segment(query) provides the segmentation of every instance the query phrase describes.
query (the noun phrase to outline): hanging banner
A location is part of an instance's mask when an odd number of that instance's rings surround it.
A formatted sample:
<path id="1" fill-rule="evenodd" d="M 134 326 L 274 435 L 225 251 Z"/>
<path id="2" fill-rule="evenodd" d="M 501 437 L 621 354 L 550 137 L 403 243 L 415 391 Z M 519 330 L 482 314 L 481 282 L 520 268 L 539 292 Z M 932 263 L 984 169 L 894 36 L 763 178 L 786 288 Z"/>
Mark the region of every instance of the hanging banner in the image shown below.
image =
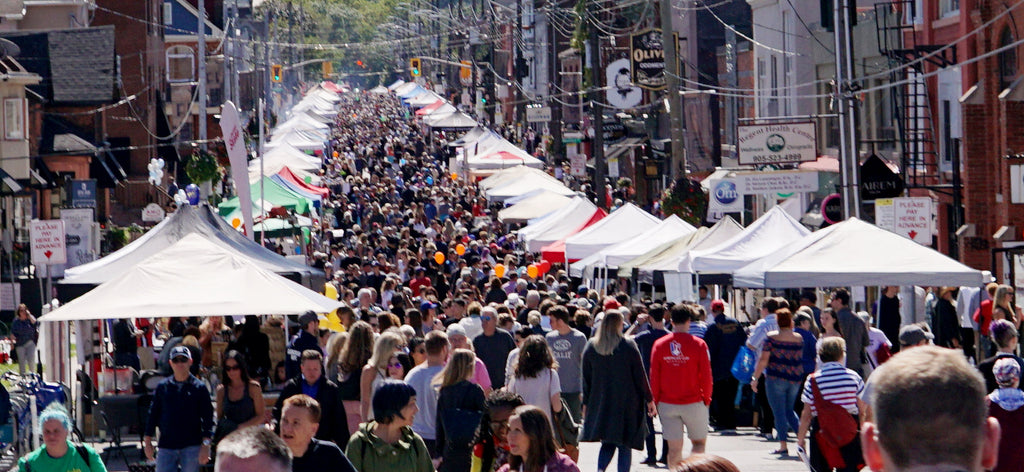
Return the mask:
<path id="1" fill-rule="evenodd" d="M 252 239 L 254 235 L 253 230 L 253 218 L 251 188 L 249 181 L 248 167 L 246 155 L 246 146 L 237 109 L 233 103 L 229 101 L 223 104 L 222 108 L 220 124 L 232 171 L 232 176 L 239 199 L 239 208 L 241 212 L 246 236 Z"/>
<path id="2" fill-rule="evenodd" d="M 640 104 L 643 98 L 643 90 L 632 84 L 631 67 L 630 60 L 623 58 L 614 61 L 606 67 L 606 83 L 608 86 L 606 93 L 607 102 L 616 108 L 621 109 L 626 109 L 633 108 Z"/>
<path id="3" fill-rule="evenodd" d="M 630 51 L 632 82 L 636 86 L 650 90 L 662 90 L 666 88 L 665 59 L 662 34 L 662 29 L 652 28 L 630 35 Z"/>

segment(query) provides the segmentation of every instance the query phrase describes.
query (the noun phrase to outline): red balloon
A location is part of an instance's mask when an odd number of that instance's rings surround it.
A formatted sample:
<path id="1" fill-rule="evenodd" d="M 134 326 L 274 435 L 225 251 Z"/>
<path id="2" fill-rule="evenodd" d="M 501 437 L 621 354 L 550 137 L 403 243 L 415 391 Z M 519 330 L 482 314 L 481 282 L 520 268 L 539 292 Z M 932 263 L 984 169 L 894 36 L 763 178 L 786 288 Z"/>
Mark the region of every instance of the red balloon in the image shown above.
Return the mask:
<path id="1" fill-rule="evenodd" d="M 464 243 L 468 243 L 470 240 L 469 236 L 468 235 L 464 235 L 462 239 L 463 244 Z"/>
<path id="2" fill-rule="evenodd" d="M 541 260 L 541 261 L 538 268 L 539 268 L 541 274 L 545 274 L 549 271 L 551 266 L 549 261 L 545 260 Z"/>

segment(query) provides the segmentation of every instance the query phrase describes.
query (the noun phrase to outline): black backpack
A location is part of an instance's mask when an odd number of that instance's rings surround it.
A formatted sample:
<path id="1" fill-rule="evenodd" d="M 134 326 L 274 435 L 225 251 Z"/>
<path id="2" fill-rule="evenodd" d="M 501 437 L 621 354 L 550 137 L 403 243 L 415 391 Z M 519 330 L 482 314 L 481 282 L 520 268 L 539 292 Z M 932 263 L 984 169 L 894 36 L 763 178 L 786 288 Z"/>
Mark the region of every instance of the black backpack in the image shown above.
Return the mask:
<path id="1" fill-rule="evenodd" d="M 88 452 L 85 445 L 73 445 L 75 449 L 82 458 L 85 463 L 87 470 L 91 470 L 91 466 L 90 459 Z M 27 460 L 25 463 L 25 468 L 27 472 L 32 472 L 31 464 Z"/>

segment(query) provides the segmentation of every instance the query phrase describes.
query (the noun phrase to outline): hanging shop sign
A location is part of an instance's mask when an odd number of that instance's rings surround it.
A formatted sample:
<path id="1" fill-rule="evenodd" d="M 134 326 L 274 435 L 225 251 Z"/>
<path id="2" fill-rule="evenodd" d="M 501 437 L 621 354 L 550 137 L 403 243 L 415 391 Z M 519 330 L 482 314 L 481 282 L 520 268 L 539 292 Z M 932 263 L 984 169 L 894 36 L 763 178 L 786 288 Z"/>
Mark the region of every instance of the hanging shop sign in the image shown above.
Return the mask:
<path id="1" fill-rule="evenodd" d="M 623 58 L 614 61 L 609 64 L 606 70 L 606 83 L 608 87 L 606 91 L 607 102 L 616 108 L 621 109 L 629 109 L 638 106 L 641 102 L 643 98 L 643 93 L 642 89 L 632 84 L 631 67 L 630 59 Z"/>
<path id="2" fill-rule="evenodd" d="M 632 83 L 639 87 L 650 90 L 663 90 L 666 86 L 665 64 L 666 64 L 663 44 L 662 29 L 652 28 L 631 35 L 630 40 L 631 47 L 630 52 Z"/>
<path id="3" fill-rule="evenodd" d="M 760 165 L 787 162 L 808 162 L 817 160 L 816 143 L 816 133 L 814 124 L 810 122 L 800 123 L 780 123 L 761 125 L 742 125 L 738 127 L 738 159 L 740 165 Z"/>

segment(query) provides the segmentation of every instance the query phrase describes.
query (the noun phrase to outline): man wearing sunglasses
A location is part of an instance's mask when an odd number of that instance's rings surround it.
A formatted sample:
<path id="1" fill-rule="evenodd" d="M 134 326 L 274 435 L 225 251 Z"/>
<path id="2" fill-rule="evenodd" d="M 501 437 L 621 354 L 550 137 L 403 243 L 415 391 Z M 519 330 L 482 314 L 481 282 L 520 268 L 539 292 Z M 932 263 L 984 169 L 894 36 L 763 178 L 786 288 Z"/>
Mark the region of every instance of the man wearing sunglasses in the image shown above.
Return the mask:
<path id="1" fill-rule="evenodd" d="M 156 389 L 150 408 L 143 441 L 146 458 L 151 461 L 156 459 L 156 472 L 170 472 L 180 470 L 184 472 L 196 472 L 209 461 L 213 428 L 213 409 L 209 391 L 206 386 L 188 371 L 193 363 L 191 352 L 186 346 L 176 346 L 171 351 L 170 357 L 173 376 L 160 382 Z M 160 430 L 159 454 L 155 454 L 152 442 L 158 426 Z"/>
<path id="2" fill-rule="evenodd" d="M 472 343 L 477 356 L 482 360 L 486 367 L 491 381 L 492 388 L 497 389 L 505 386 L 505 375 L 506 361 L 510 352 L 517 347 L 511 334 L 507 331 L 497 327 L 497 313 L 495 309 L 489 306 L 482 309 L 479 317 L 482 334 L 473 338 Z"/>

